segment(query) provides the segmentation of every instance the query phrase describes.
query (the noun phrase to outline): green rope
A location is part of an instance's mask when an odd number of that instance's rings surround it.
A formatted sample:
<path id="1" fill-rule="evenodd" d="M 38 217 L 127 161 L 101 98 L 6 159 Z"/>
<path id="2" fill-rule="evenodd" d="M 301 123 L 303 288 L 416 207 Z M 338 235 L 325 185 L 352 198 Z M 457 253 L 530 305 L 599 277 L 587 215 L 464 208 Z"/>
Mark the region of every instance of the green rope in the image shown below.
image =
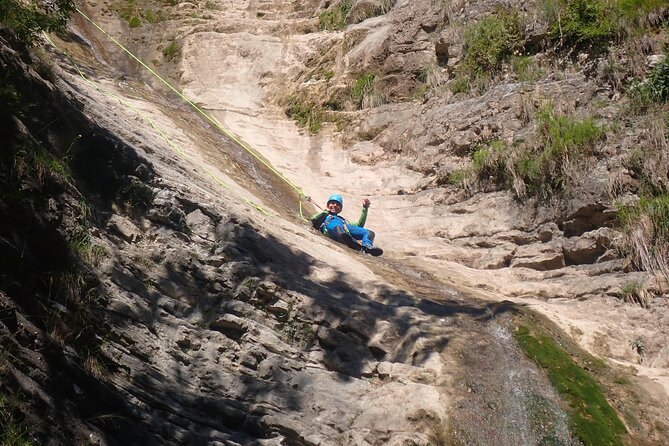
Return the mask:
<path id="1" fill-rule="evenodd" d="M 295 190 L 300 197 L 300 201 L 304 194 L 301 188 L 296 185 L 286 178 L 271 165 L 263 159 L 244 143 L 233 134 L 222 126 L 214 119 L 201 109 L 194 103 L 180 92 L 168 82 L 125 47 L 116 39 L 108 33 L 94 21 L 84 14 L 78 7 L 76 11 L 110 39 L 125 52 L 144 67 L 158 79 L 198 112 L 207 120 L 213 124 L 217 128 L 235 142 L 242 148 L 254 157 L 271 171 Z"/>

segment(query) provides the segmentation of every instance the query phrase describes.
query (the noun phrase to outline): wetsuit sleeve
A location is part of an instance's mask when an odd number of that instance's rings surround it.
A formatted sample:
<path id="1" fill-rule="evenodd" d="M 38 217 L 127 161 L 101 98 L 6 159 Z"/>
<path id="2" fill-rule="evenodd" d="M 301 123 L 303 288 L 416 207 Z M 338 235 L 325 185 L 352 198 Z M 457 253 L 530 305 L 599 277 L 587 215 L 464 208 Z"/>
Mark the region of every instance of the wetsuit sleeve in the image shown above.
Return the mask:
<path id="1" fill-rule="evenodd" d="M 368 208 L 362 207 L 361 213 L 359 218 L 357 222 L 352 222 L 351 224 L 355 226 L 364 227 L 366 220 L 368 212 Z"/>
<path id="2" fill-rule="evenodd" d="M 311 216 L 310 219 L 312 222 L 320 218 L 324 215 L 328 213 L 326 212 L 320 212 Z"/>

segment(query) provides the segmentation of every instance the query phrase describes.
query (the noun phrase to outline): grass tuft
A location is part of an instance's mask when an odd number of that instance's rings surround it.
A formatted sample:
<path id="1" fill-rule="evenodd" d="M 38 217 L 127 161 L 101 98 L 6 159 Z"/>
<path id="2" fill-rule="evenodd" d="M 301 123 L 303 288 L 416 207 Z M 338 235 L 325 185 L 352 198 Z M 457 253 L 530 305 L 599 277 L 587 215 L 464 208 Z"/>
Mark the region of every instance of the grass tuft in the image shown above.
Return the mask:
<path id="1" fill-rule="evenodd" d="M 358 109 L 370 108 L 377 107 L 385 103 L 385 99 L 377 91 L 375 87 L 375 75 L 368 73 L 357 78 L 351 90 L 351 95 Z"/>
<path id="2" fill-rule="evenodd" d="M 330 31 L 341 30 L 345 27 L 348 14 L 353 6 L 353 0 L 342 0 L 341 2 L 331 7 L 327 10 L 319 15 L 319 29 Z"/>

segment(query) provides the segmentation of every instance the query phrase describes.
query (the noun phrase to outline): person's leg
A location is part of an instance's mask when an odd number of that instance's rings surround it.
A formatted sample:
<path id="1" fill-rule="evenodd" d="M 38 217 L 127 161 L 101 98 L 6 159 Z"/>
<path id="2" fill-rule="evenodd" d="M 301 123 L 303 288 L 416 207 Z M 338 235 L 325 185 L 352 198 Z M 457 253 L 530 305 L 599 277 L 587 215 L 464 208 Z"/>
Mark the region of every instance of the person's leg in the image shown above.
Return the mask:
<path id="1" fill-rule="evenodd" d="M 355 241 L 353 237 L 347 232 L 344 224 L 341 220 L 337 219 L 332 219 L 326 226 L 326 230 L 331 238 L 336 241 L 344 244 L 348 246 L 353 249 L 360 250 L 361 247 L 359 243 Z"/>
<path id="2" fill-rule="evenodd" d="M 357 240 L 360 240 L 363 246 L 367 248 L 372 248 L 375 235 L 373 231 L 357 226 L 347 225 L 347 228 L 352 237 Z"/>

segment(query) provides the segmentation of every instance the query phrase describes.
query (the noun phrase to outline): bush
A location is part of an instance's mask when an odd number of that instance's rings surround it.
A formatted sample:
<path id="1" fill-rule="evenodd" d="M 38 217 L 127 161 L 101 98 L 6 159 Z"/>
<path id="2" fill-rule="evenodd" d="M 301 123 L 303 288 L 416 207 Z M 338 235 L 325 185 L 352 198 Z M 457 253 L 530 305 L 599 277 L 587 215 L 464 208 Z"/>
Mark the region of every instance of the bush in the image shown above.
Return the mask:
<path id="1" fill-rule="evenodd" d="M 502 186 L 506 186 L 509 178 L 508 172 L 506 166 L 506 161 L 507 157 L 505 144 L 501 141 L 492 141 L 486 145 L 479 146 L 471 155 L 473 164 L 473 168 L 476 175 L 481 181 L 491 181 L 496 184 Z"/>
<path id="2" fill-rule="evenodd" d="M 513 11 L 500 10 L 496 15 L 487 17 L 474 25 L 465 32 L 464 42 L 465 53 L 463 68 L 467 74 L 479 77 L 491 71 L 498 70 L 504 61 L 516 52 L 520 51 L 524 44 L 524 39 L 520 29 L 520 22 L 518 14 Z"/>
<path id="3" fill-rule="evenodd" d="M 463 93 L 467 93 L 471 90 L 471 86 L 467 78 L 463 77 L 460 77 L 453 80 L 449 85 L 450 90 L 454 94 Z"/>
<path id="4" fill-rule="evenodd" d="M 547 10 L 545 6 L 549 3 L 544 3 L 544 10 L 549 26 L 549 38 L 564 47 L 590 47 L 602 49 L 608 46 L 609 41 L 614 35 L 616 30 L 614 23 L 615 9 L 610 7 L 608 3 L 603 0 L 559 0 Z"/>
<path id="5" fill-rule="evenodd" d="M 132 16 L 129 21 L 128 24 L 130 28 L 136 28 L 141 26 L 141 22 L 140 18 L 136 16 Z"/>
<path id="6" fill-rule="evenodd" d="M 45 2 L 34 0 L 1 0 L 0 5 L 0 33 L 11 36 L 28 45 L 32 44 L 37 34 L 41 31 L 51 32 L 60 30 L 65 26 L 70 14 L 74 10 L 75 6 L 72 0 L 53 0 L 48 3 L 48 10 Z"/>

